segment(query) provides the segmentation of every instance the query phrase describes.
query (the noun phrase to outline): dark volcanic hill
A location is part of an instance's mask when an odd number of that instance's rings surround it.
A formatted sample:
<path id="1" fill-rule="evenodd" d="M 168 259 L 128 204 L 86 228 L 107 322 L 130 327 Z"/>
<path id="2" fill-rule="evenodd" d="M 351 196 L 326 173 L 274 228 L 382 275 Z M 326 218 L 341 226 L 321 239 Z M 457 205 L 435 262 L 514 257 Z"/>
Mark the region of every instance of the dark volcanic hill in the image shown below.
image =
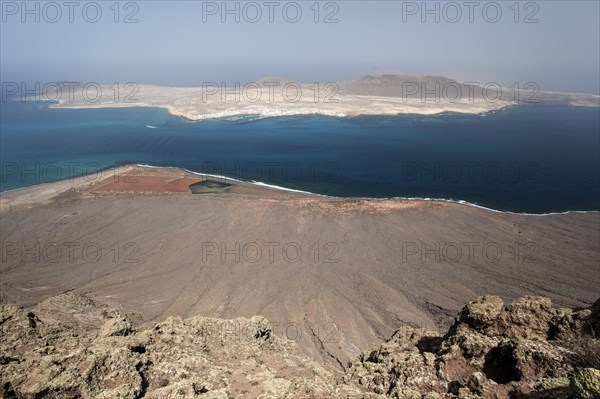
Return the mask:
<path id="1" fill-rule="evenodd" d="M 416 76 L 406 75 L 387 74 L 383 75 L 368 75 L 359 80 L 345 83 L 340 87 L 344 92 L 350 94 L 393 97 L 400 97 L 408 99 L 427 99 L 427 101 L 450 101 L 456 99 L 468 100 L 480 99 L 483 94 L 482 88 L 477 85 L 468 85 L 449 78 L 438 76 Z"/>
<path id="2" fill-rule="evenodd" d="M 482 82 L 462 82 L 442 76 L 417 76 L 398 74 L 372 74 L 355 81 L 339 82 L 340 91 L 348 94 L 391 97 L 401 97 L 408 100 L 415 99 L 430 102 L 445 102 L 485 100 L 491 102 L 502 100 L 521 104 L 574 105 L 600 107 L 600 96 L 596 95 L 577 93 L 563 93 L 546 91 L 535 82 L 521 82 L 509 88 L 492 81 Z"/>

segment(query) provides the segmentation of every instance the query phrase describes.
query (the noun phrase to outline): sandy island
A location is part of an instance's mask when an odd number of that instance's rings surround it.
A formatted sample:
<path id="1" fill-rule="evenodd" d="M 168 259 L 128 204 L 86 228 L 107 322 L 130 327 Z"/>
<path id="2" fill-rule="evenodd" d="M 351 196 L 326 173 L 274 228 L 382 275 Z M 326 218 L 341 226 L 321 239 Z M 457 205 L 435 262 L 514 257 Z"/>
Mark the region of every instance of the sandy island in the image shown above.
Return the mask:
<path id="1" fill-rule="evenodd" d="M 89 87 L 77 82 L 59 82 L 42 91 L 45 99 L 56 101 L 52 107 L 61 108 L 148 107 L 157 107 L 165 109 L 172 114 L 193 121 L 218 118 L 235 120 L 242 117 L 259 118 L 300 115 L 322 115 L 336 117 L 347 117 L 371 115 L 387 116 L 408 114 L 431 115 L 444 113 L 483 114 L 503 109 L 510 106 L 529 104 L 540 104 L 600 107 L 600 96 L 580 93 L 563 93 L 535 90 L 516 90 L 493 83 L 466 83 L 439 76 L 369 75 L 359 80 L 322 83 L 301 83 L 281 78 L 265 78 L 256 82 L 231 84 L 227 85 L 223 82 L 205 82 L 199 87 L 163 87 L 154 85 L 130 83 L 118 86 L 93 84 Z"/>

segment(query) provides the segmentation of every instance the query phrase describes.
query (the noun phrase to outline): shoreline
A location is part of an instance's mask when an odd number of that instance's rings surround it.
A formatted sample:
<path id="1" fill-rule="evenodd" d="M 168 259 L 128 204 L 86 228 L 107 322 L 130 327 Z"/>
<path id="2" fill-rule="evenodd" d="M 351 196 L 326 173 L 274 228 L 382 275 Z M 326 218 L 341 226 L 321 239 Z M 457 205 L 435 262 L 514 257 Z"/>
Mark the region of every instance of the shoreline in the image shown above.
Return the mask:
<path id="1" fill-rule="evenodd" d="M 315 110 L 304 110 L 293 112 L 272 113 L 244 111 L 240 111 L 200 115 L 195 118 L 180 112 L 167 105 L 143 103 L 133 103 L 129 104 L 121 103 L 97 104 L 79 104 L 71 105 L 49 100 L 27 100 L 23 101 L 33 101 L 45 104 L 48 109 L 76 110 L 87 109 L 115 109 L 138 108 L 153 108 L 166 111 L 168 115 L 181 119 L 188 123 L 195 123 L 207 121 L 237 121 L 241 119 L 254 117 L 250 122 L 273 118 L 300 117 L 306 117 L 317 116 L 344 119 L 363 117 L 403 117 L 459 115 L 487 116 L 513 108 L 523 106 L 556 106 L 580 108 L 600 108 L 600 104 L 578 103 L 553 104 L 525 103 L 506 103 L 496 108 L 480 109 L 475 110 L 455 109 L 450 110 L 444 109 L 434 111 L 423 109 L 424 112 L 407 112 L 387 113 L 359 112 L 351 114 L 340 114 L 340 113 Z M 146 125 L 147 128 L 155 129 L 160 127 Z M 16 99 L 13 101 L 22 101 Z"/>
<path id="2" fill-rule="evenodd" d="M 245 115 L 257 115 L 261 117 L 293 116 L 302 115 L 320 115 L 336 117 L 347 117 L 373 115 L 394 116 L 407 114 L 436 115 L 446 112 L 454 112 L 462 114 L 480 114 L 516 104 L 511 98 L 505 96 L 494 101 L 489 101 L 480 96 L 455 98 L 441 100 L 437 98 L 431 101 L 418 97 L 399 96 L 400 92 L 390 95 L 380 90 L 373 93 L 364 93 L 338 85 L 336 90 L 332 93 L 324 89 L 314 94 L 312 84 L 296 83 L 297 94 L 294 98 L 287 97 L 287 92 L 269 91 L 269 98 L 265 100 L 261 86 L 258 97 L 246 97 L 247 93 L 240 91 L 236 95 L 235 101 L 229 100 L 221 87 L 216 91 L 209 91 L 203 87 L 193 87 L 175 88 L 144 84 L 136 85 L 134 94 L 127 98 L 127 102 L 114 101 L 108 98 L 102 99 L 92 103 L 85 98 L 82 93 L 76 92 L 74 98 L 65 99 L 59 96 L 50 108 L 90 108 L 158 107 L 165 109 L 170 114 L 194 121 L 210 119 L 233 118 Z M 105 86 L 99 85 L 102 91 Z"/>
<path id="3" fill-rule="evenodd" d="M 294 82 L 298 95 L 291 100 L 284 91 L 270 90 L 268 101 L 263 98 L 263 89 L 258 80 L 259 97 L 250 97 L 237 86 L 226 90 L 235 90 L 235 101 L 228 101 L 226 92 L 222 85 L 214 91 L 201 87 L 172 87 L 149 84 L 136 84 L 134 93 L 123 102 L 100 98 L 93 102 L 86 100 L 82 93 L 76 92 L 74 98 L 66 99 L 59 95 L 50 107 L 58 109 L 85 109 L 151 107 L 164 109 L 171 115 L 194 121 L 241 118 L 254 115 L 259 119 L 275 117 L 317 115 L 344 118 L 363 116 L 438 115 L 446 113 L 454 113 L 464 115 L 481 115 L 518 105 L 562 105 L 576 107 L 600 107 L 600 97 L 596 94 L 547 91 L 540 91 L 534 102 L 516 100 L 509 87 L 500 87 L 498 96 L 492 100 L 485 96 L 480 84 L 476 84 L 482 91 L 464 96 L 464 83 L 452 81 L 461 88 L 458 97 L 447 98 L 445 93 L 437 93 L 435 99 L 428 99 L 422 92 L 409 94 L 397 87 L 401 82 L 403 88 L 407 77 L 395 75 L 397 89 L 389 91 L 388 82 L 372 76 L 357 81 L 341 82 L 331 82 L 336 89 L 331 93 L 327 88 L 313 94 L 313 84 Z M 102 91 L 113 92 L 105 85 L 98 85 Z M 423 85 L 422 78 L 414 78 Z M 276 80 L 278 88 L 283 81 Z"/>
<path id="4" fill-rule="evenodd" d="M 118 166 L 113 166 L 98 170 L 97 173 L 106 173 L 106 177 L 92 179 L 88 181 L 88 175 L 71 176 L 56 181 L 37 183 L 29 186 L 14 188 L 0 192 L 0 202 L 5 203 L 7 194 L 14 200 L 19 198 L 18 194 L 22 193 L 35 196 L 35 193 L 26 193 L 36 189 L 41 191 L 45 188 L 50 188 L 54 185 L 63 185 L 67 182 L 71 183 L 69 187 L 65 187 L 64 190 L 54 192 L 57 196 L 71 189 L 81 188 L 85 185 L 93 185 L 108 179 L 115 173 L 108 173 L 123 169 L 123 172 L 137 168 L 144 170 L 157 170 L 203 177 L 207 180 L 215 179 L 227 181 L 239 186 L 248 186 L 262 190 L 285 194 L 289 194 L 334 201 L 359 201 L 380 202 L 389 201 L 396 202 L 438 204 L 450 204 L 469 207 L 499 214 L 536 217 L 575 214 L 600 213 L 600 210 L 569 210 L 560 212 L 532 213 L 508 211 L 495 209 L 463 200 L 423 197 L 384 197 L 380 198 L 374 197 L 340 197 L 294 189 L 258 181 L 245 181 L 221 175 L 198 172 L 175 166 L 156 166 L 145 164 L 127 164 Z"/>
<path id="5" fill-rule="evenodd" d="M 296 111 L 268 112 L 264 110 L 247 110 L 219 112 L 201 115 L 194 118 L 188 114 L 181 112 L 168 105 L 144 103 L 68 104 L 50 100 L 14 99 L 14 101 L 36 102 L 45 105 L 47 109 L 75 110 L 145 108 L 152 108 L 166 111 L 169 116 L 179 118 L 188 123 L 195 123 L 207 121 L 238 121 L 245 118 L 249 118 L 249 123 L 265 119 L 299 117 L 312 117 L 316 116 L 343 119 L 347 119 L 363 117 L 424 117 L 454 115 L 486 116 L 519 106 L 538 105 L 540 104 L 524 104 L 505 102 L 498 107 L 469 109 L 440 109 L 422 108 L 420 113 L 416 111 L 420 108 L 414 108 L 409 111 L 395 112 L 371 112 L 359 111 L 347 114 L 331 111 L 301 109 Z M 578 104 L 561 104 L 558 106 L 573 107 L 599 108 L 600 105 Z M 146 125 L 147 128 L 155 129 L 160 127 Z M 393 100 L 398 97 L 388 97 Z M 552 106 L 557 104 L 546 104 Z M 463 105 L 465 103 L 456 103 Z"/>
<path id="6" fill-rule="evenodd" d="M 51 109 L 112 109 L 135 108 L 156 108 L 164 110 L 171 116 L 178 117 L 190 122 L 198 122 L 216 120 L 238 120 L 245 117 L 257 117 L 251 121 L 271 118 L 305 116 L 319 116 L 344 119 L 349 118 L 373 116 L 378 117 L 419 116 L 438 116 L 446 114 L 467 115 L 474 115 L 483 116 L 504 110 L 512 107 L 526 104 L 507 103 L 495 108 L 485 108 L 478 107 L 474 109 L 460 109 L 456 108 L 446 109 L 439 109 L 423 108 L 420 113 L 415 109 L 403 112 L 377 112 L 355 111 L 352 113 L 346 113 L 331 111 L 301 109 L 292 111 L 250 110 L 240 110 L 210 113 L 202 115 L 199 114 L 195 117 L 177 110 L 172 107 L 165 105 L 144 103 L 126 104 L 99 104 L 77 105 L 68 105 L 58 103 L 47 106 Z M 591 105 L 581 105 L 569 104 L 564 106 L 581 107 L 595 107 Z"/>

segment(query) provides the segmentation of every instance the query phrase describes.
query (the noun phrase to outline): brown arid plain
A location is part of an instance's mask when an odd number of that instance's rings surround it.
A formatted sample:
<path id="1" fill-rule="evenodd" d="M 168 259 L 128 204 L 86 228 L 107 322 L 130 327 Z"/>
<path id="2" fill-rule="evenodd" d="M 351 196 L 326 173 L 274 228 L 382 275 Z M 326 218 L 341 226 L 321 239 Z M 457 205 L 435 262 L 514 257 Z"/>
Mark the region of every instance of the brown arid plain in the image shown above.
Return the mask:
<path id="1" fill-rule="evenodd" d="M 539 216 L 503 213 L 456 203 L 417 201 L 341 199 L 275 190 L 238 182 L 219 193 L 192 194 L 187 187 L 205 179 L 178 169 L 130 167 L 121 168 L 118 179 L 109 172 L 101 179 L 78 178 L 1 193 L 0 202 L 2 257 L 0 265 L 0 302 L 32 308 L 48 298 L 70 291 L 119 308 L 139 327 L 150 326 L 171 316 L 230 318 L 264 316 L 270 321 L 275 335 L 295 341 L 302 353 L 326 365 L 345 370 L 350 359 L 388 339 L 402 325 L 446 332 L 458 310 L 481 295 L 496 295 L 509 302 L 522 295 L 542 295 L 560 307 L 589 307 L 600 295 L 600 212 L 571 213 Z"/>

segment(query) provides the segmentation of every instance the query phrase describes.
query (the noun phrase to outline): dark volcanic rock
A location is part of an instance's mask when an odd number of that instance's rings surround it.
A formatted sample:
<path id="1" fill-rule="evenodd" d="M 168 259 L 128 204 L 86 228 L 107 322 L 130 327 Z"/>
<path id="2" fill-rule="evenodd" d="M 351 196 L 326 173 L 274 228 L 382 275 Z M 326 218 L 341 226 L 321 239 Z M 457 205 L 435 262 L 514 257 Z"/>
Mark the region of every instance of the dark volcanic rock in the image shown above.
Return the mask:
<path id="1" fill-rule="evenodd" d="M 491 399 L 538 398 L 556 398 L 565 399 L 583 397 L 574 389 L 587 389 L 593 391 L 595 371 L 589 371 L 576 382 L 577 367 L 573 362 L 573 348 L 557 337 L 597 340 L 588 326 L 595 322 L 596 308 L 575 311 L 553 308 L 549 299 L 540 297 L 521 297 L 506 307 L 501 299 L 495 296 L 484 296 L 466 305 L 459 314 L 457 320 L 444 337 L 438 337 L 433 333 L 410 327 L 403 327 L 389 340 L 376 349 L 362 356 L 349 370 L 346 379 L 350 381 L 357 381 L 372 392 L 383 393 L 394 398 L 487 398 Z"/>
<path id="2" fill-rule="evenodd" d="M 5 398 L 157 398 L 235 398 L 239 397 L 290 398 L 342 398 L 377 398 L 375 394 L 363 393 L 351 384 L 342 384 L 338 371 L 328 370 L 297 352 L 293 343 L 275 337 L 267 320 L 259 316 L 227 320 L 198 317 L 184 319 L 171 317 L 149 330 L 133 331 L 128 321 L 114 312 L 95 308 L 93 302 L 84 297 L 72 294 L 58 297 L 52 301 L 52 308 L 64 310 L 72 306 L 74 313 L 64 312 L 69 325 L 58 322 L 47 324 L 28 311 L 11 306 L 0 306 L 0 397 Z M 104 314 L 103 325 L 97 326 L 98 314 Z M 88 318 L 82 313 L 83 307 L 90 312 Z M 75 324 L 75 319 L 82 322 L 82 329 Z"/>
<path id="3" fill-rule="evenodd" d="M 589 348 L 598 348 L 595 327 L 598 321 L 598 302 L 590 309 L 575 310 L 555 309 L 547 298 L 523 296 L 506 307 L 498 296 L 485 296 L 465 306 L 446 335 L 410 326 L 400 327 L 388 341 L 360 356 L 345 374 L 318 364 L 298 353 L 293 343 L 276 337 L 268 320 L 259 316 L 229 320 L 199 317 L 185 319 L 171 317 L 147 330 L 136 331 L 122 313 L 76 294 L 65 294 L 47 300 L 32 309 L 39 310 L 41 317 L 32 312 L 12 306 L 1 306 L 0 311 L 0 394 L 2 398 L 255 398 L 362 398 L 433 399 L 447 398 L 522 399 L 546 398 L 567 399 L 600 397 L 600 370 L 580 366 L 574 361 L 575 343 L 586 340 Z"/>

